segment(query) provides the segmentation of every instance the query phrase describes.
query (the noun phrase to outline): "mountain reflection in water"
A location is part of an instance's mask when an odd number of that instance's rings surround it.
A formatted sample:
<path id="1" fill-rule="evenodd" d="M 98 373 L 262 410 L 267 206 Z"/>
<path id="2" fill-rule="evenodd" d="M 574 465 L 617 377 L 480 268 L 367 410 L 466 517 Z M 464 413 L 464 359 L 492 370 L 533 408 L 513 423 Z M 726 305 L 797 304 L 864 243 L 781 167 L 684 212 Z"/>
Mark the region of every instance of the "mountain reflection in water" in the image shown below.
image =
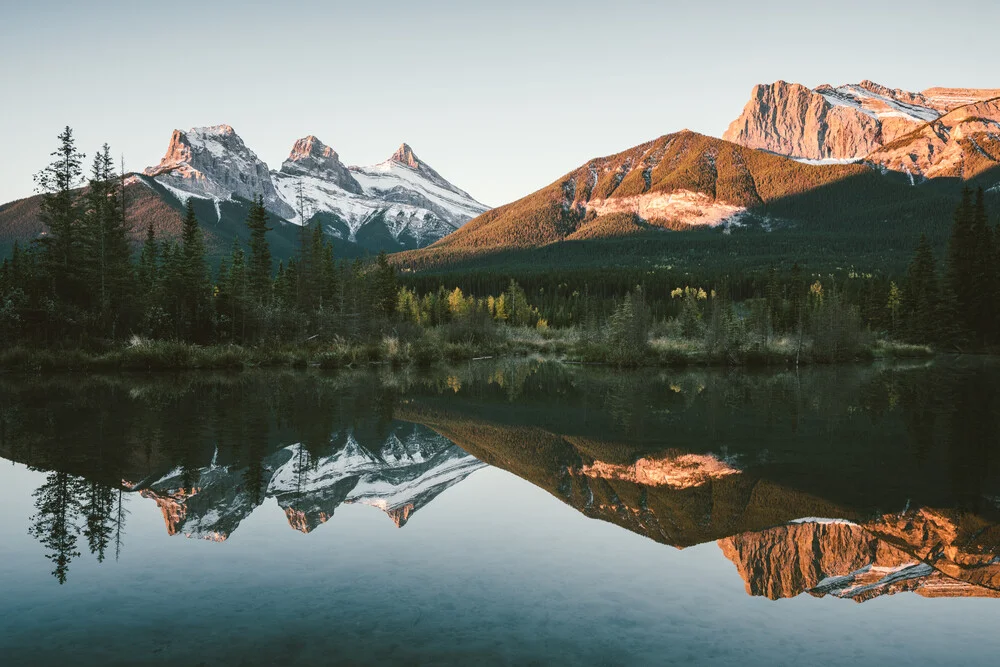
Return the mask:
<path id="1" fill-rule="evenodd" d="M 35 492 L 29 533 L 42 544 L 60 583 L 85 549 L 101 562 L 124 548 L 131 501 L 156 503 L 171 535 L 226 541 L 247 517 L 271 499 L 284 512 L 291 528 L 307 533 L 327 522 L 341 504 L 367 504 L 384 511 L 399 528 L 442 493 L 487 464 L 507 470 L 583 513 L 679 549 L 714 541 L 743 578 L 748 594 L 775 599 L 807 594 L 863 600 L 907 590 L 928 597 L 1000 597 L 1000 477 L 996 419 L 1000 411 L 1000 367 L 989 361 L 945 360 L 911 367 L 846 367 L 773 372 L 677 371 L 621 373 L 535 361 L 483 363 L 441 373 L 253 373 L 226 375 L 0 378 L 0 456 L 47 473 Z"/>

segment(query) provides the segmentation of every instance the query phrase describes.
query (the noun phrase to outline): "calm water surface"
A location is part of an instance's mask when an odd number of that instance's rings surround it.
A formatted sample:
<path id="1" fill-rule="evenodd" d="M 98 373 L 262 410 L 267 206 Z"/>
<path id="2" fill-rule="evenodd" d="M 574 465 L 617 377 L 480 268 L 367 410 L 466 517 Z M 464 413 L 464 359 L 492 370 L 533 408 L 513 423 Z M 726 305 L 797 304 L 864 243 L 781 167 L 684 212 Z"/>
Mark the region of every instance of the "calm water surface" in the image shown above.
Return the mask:
<path id="1" fill-rule="evenodd" d="M 5 665 L 142 665 L 438 664 L 987 665 L 1000 653 L 1000 366 L 988 360 L 943 359 L 930 364 L 753 373 L 716 371 L 616 372 L 535 361 L 485 362 L 439 372 L 65 377 L 0 376 L 0 661 Z"/>

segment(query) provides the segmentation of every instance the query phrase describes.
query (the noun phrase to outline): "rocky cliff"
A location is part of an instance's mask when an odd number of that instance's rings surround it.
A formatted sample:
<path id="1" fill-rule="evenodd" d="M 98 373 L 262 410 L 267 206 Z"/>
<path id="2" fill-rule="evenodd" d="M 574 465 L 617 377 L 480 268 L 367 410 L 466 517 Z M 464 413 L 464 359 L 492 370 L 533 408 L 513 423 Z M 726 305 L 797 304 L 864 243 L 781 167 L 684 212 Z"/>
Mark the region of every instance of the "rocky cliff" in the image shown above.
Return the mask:
<path id="1" fill-rule="evenodd" d="M 278 196 L 266 164 L 257 157 L 228 124 L 194 129 L 188 131 L 174 130 L 166 153 L 157 166 L 148 168 L 143 172 L 160 183 L 185 194 L 227 200 L 234 196 L 249 200 L 259 195 L 263 196 L 267 208 L 282 217 L 290 217 L 295 211 Z"/>
<path id="2" fill-rule="evenodd" d="M 729 126 L 722 138 L 742 145 L 807 160 L 858 160 L 962 106 L 1000 96 L 1000 90 L 984 90 L 935 88 L 919 93 L 889 88 L 867 80 L 860 83 L 835 87 L 825 84 L 812 90 L 800 84 L 781 81 L 756 86 L 740 117 Z"/>
<path id="3" fill-rule="evenodd" d="M 718 543 L 725 556 L 734 563 L 745 582 L 748 593 L 775 599 L 793 597 L 805 592 L 818 597 L 832 595 L 861 602 L 883 595 L 911 590 L 927 597 L 1000 597 L 1000 545 L 997 541 L 997 526 L 950 511 L 920 509 L 859 524 L 836 520 L 810 519 L 722 539 Z"/>
<path id="4" fill-rule="evenodd" d="M 968 180 L 1000 165 L 1000 97 L 960 107 L 873 151 L 866 159 L 887 169 L 908 173 L 915 181 L 919 178 L 952 177 Z"/>

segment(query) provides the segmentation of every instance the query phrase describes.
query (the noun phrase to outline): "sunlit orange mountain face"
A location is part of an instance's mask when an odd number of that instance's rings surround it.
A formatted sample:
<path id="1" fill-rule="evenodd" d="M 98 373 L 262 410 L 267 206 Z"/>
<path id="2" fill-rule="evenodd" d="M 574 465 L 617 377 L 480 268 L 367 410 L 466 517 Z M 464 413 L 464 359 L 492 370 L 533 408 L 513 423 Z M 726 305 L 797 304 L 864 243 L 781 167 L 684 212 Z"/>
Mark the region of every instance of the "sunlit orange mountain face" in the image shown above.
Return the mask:
<path id="1" fill-rule="evenodd" d="M 537 362 L 507 362 L 452 371 L 400 377 L 271 375 L 198 378 L 179 384 L 155 379 L 2 381 L 4 404 L 0 456 L 50 472 L 38 499 L 73 501 L 74 494 L 109 489 L 108 513 L 122 494 L 156 505 L 169 535 L 228 541 L 253 512 L 282 513 L 290 531 L 322 531 L 343 504 L 363 504 L 384 511 L 395 525 L 407 530 L 423 508 L 485 466 L 502 469 L 544 490 L 580 513 L 680 550 L 714 542 L 744 580 L 748 594 L 775 599 L 807 594 L 863 601 L 904 591 L 928 597 L 1000 597 L 1000 456 L 995 449 L 995 425 L 981 420 L 996 413 L 1000 375 L 991 363 L 939 362 L 929 366 L 813 369 L 807 373 L 654 372 L 619 377 L 604 370 Z M 64 399 L 63 407 L 52 413 L 51 401 Z M 114 413 L 116 429 L 105 427 Z"/>

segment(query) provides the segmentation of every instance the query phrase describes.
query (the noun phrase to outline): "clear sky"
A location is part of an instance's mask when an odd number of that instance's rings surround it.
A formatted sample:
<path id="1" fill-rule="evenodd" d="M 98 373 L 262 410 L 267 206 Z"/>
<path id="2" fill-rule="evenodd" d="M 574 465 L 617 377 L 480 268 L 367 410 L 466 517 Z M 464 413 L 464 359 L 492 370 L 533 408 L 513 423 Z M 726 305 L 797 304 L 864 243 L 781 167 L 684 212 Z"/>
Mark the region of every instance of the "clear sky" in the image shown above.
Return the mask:
<path id="1" fill-rule="evenodd" d="M 718 136 L 740 112 L 754 84 L 782 79 L 812 86 L 869 80 L 916 91 L 932 86 L 1000 87 L 996 50 L 1000 5 L 996 0 L 971 0 L 955 5 L 913 0 L 907 3 L 770 1 L 641 2 L 632 0 L 462 2 L 399 0 L 335 2 L 136 2 L 36 0 L 6 3 L 0 15 L 0 143 L 0 202 L 32 194 L 32 175 L 46 163 L 62 125 L 71 124 L 88 156 L 105 140 L 133 171 L 159 162 L 174 128 L 229 123 L 270 167 L 277 168 L 297 138 L 312 133 L 336 149 L 346 164 L 371 164 L 385 159 L 405 140 L 426 163 L 485 203 L 495 206 L 534 191 L 594 156 L 610 154 L 683 127 Z"/>

